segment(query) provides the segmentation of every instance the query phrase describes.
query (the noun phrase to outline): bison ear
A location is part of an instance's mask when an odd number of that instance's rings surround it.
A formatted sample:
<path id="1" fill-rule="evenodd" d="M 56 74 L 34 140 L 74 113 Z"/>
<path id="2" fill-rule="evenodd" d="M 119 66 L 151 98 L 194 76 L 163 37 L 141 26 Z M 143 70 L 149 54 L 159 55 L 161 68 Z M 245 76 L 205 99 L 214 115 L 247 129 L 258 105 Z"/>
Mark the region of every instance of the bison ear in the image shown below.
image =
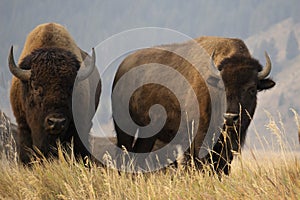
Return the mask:
<path id="1" fill-rule="evenodd" d="M 219 84 L 221 80 L 218 78 L 213 76 L 209 76 L 206 81 L 208 84 L 214 87 L 219 87 Z"/>
<path id="2" fill-rule="evenodd" d="M 266 90 L 271 88 L 274 87 L 276 83 L 271 79 L 270 78 L 266 78 L 268 79 L 259 80 L 258 85 L 257 87 L 258 91 Z"/>

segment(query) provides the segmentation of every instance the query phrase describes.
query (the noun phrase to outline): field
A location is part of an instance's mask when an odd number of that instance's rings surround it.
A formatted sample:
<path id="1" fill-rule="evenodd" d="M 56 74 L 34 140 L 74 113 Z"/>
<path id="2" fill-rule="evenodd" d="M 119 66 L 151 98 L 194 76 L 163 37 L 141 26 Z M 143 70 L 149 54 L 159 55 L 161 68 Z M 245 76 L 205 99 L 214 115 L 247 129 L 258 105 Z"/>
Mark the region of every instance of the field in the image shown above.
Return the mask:
<path id="1" fill-rule="evenodd" d="M 191 169 L 187 171 L 182 169 L 177 170 L 169 169 L 164 172 L 159 172 L 143 175 L 118 174 L 116 171 L 93 166 L 89 169 L 84 167 L 83 163 L 77 162 L 71 164 L 63 160 L 45 163 L 44 166 L 36 165 L 30 169 L 19 166 L 11 165 L 4 162 L 0 163 L 0 193 L 1 199 L 179 199 L 290 199 L 300 199 L 300 162 L 299 155 L 291 153 L 283 155 L 280 153 L 268 153 L 263 157 L 259 158 L 250 153 L 237 160 L 233 163 L 231 176 L 225 177 L 220 181 L 217 177 Z"/>
<path id="2" fill-rule="evenodd" d="M 83 162 L 76 162 L 69 154 L 61 155 L 59 159 L 54 161 L 46 161 L 42 164 L 35 164 L 30 168 L 10 163 L 4 160 L 0 161 L 0 198 L 3 199 L 164 199 L 180 200 L 189 199 L 300 199 L 300 152 L 293 151 L 284 144 L 284 142 L 279 140 L 281 148 L 277 151 L 261 150 L 248 150 L 244 151 L 234 159 L 230 176 L 223 176 L 221 180 L 216 176 L 210 175 L 209 170 L 203 173 L 196 170 L 192 167 L 187 170 L 180 167 L 177 169 L 169 168 L 165 170 L 146 174 L 135 174 L 119 173 L 115 170 L 101 167 L 91 164 L 90 168 L 85 167 Z M 274 124 L 270 123 L 268 127 L 273 129 L 274 133 L 279 139 L 283 140 L 283 137 Z"/>

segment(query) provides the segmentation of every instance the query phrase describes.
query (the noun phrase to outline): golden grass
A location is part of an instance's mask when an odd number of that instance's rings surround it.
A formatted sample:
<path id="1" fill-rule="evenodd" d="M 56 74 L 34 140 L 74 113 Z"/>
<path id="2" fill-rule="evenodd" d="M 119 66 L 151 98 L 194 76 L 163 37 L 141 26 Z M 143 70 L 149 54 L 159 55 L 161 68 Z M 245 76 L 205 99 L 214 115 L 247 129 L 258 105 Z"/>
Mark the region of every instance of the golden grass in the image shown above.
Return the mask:
<path id="1" fill-rule="evenodd" d="M 241 158 L 236 159 L 232 167 L 232 172 L 230 176 L 224 176 L 221 182 L 217 177 L 208 175 L 208 173 L 201 173 L 192 169 L 188 171 L 181 169 L 175 170 L 170 168 L 164 172 L 158 172 L 147 174 L 140 174 L 134 175 L 123 173 L 119 174 L 117 171 L 98 167 L 94 165 L 87 169 L 82 162 L 76 162 L 72 163 L 61 160 L 47 162 L 42 165 L 35 165 L 31 168 L 9 164 L 4 162 L 0 163 L 0 197 L 3 199 L 165 199 L 276 199 L 300 199 L 300 162 L 299 155 L 291 153 L 284 158 L 274 153 L 263 156 L 256 156 L 254 152 L 249 152 Z"/>
<path id="2" fill-rule="evenodd" d="M 42 164 L 35 164 L 30 168 L 19 165 L 9 163 L 4 161 L 0 162 L 0 198 L 3 199 L 163 199 L 161 200 L 174 199 L 178 200 L 185 199 L 300 199 L 300 153 L 287 150 L 282 141 L 282 148 L 278 151 L 270 151 L 248 150 L 234 159 L 230 176 L 223 176 L 221 182 L 217 176 L 212 176 L 208 173 L 202 173 L 192 168 L 186 170 L 180 167 L 177 169 L 170 168 L 164 171 L 160 171 L 146 174 L 135 174 L 119 173 L 115 170 L 99 167 L 93 164 L 89 168 L 85 167 L 83 162 L 76 162 L 73 157 L 66 155 L 66 159 L 60 154 L 60 159 L 52 161 L 46 161 Z M 271 120 L 267 127 L 273 130 L 279 137 L 281 134 Z"/>

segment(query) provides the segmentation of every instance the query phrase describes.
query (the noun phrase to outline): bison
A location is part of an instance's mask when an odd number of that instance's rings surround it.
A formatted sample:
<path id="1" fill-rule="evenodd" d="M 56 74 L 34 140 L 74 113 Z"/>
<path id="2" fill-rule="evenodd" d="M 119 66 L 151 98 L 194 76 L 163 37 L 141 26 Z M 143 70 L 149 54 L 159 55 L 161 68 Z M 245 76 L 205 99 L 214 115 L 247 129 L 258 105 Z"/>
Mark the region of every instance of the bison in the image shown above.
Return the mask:
<path id="1" fill-rule="evenodd" d="M 46 23 L 38 26 L 31 31 L 27 37 L 24 47 L 19 59 L 18 65 L 15 64 L 12 46 L 8 57 L 9 68 L 13 76 L 10 94 L 10 98 L 12 109 L 18 125 L 17 141 L 18 153 L 20 161 L 24 163 L 30 162 L 32 149 L 37 149 L 47 157 L 51 155 L 57 155 L 56 146 L 59 139 L 62 144 L 70 144 L 73 140 L 75 156 L 90 156 L 89 149 L 89 132 L 92 125 L 91 121 L 97 107 L 101 90 L 101 85 L 99 73 L 95 67 L 95 52 L 90 56 L 78 47 L 72 37 L 63 26 L 56 23 Z"/>
<path id="2" fill-rule="evenodd" d="M 255 111 L 258 92 L 272 88 L 276 83 L 268 77 L 271 70 L 271 61 L 266 52 L 266 67 L 262 66 L 256 59 L 252 58 L 244 42 L 239 39 L 215 37 L 201 37 L 194 40 L 177 44 L 165 45 L 139 50 L 125 58 L 118 68 L 113 85 L 112 106 L 113 116 L 117 137 L 117 147 L 126 148 L 128 152 L 139 153 L 140 157 L 139 164 L 154 151 L 162 148 L 176 138 L 176 144 L 181 144 L 190 138 L 186 136 L 191 132 L 194 136 L 185 152 L 189 161 L 194 160 L 197 167 L 203 169 L 203 163 L 209 163 L 218 174 L 223 173 L 229 174 L 231 161 L 235 152 L 239 152 L 244 143 L 247 130 Z M 123 100 L 129 91 L 127 88 L 134 82 L 145 83 L 133 90 L 127 104 Z M 153 123 L 164 123 L 160 130 L 155 130 L 156 134 L 149 134 L 149 129 L 143 129 Z M 164 107 L 166 118 L 161 117 L 162 112 L 156 114 L 150 109 L 158 104 Z M 184 88 L 184 82 L 177 77 L 173 77 L 176 73 L 170 73 L 167 69 L 175 71 L 181 75 L 190 86 L 190 89 Z M 207 145 L 203 143 L 211 127 L 217 134 L 209 134 L 209 141 L 216 141 Z M 124 78 L 126 74 L 137 71 L 135 75 L 130 78 Z M 205 156 L 201 155 L 202 148 L 206 148 L 208 152 Z M 128 115 L 123 114 L 123 107 L 128 108 Z M 191 124 L 194 124 L 196 132 L 191 131 Z M 155 77 L 159 77 L 159 84 L 155 84 Z M 178 132 L 182 123 L 185 128 Z M 136 126 L 129 121 L 128 116 L 130 117 Z M 196 102 L 191 98 L 194 93 Z M 178 91 L 172 92 L 171 87 Z M 181 120 L 183 115 L 185 119 Z"/>

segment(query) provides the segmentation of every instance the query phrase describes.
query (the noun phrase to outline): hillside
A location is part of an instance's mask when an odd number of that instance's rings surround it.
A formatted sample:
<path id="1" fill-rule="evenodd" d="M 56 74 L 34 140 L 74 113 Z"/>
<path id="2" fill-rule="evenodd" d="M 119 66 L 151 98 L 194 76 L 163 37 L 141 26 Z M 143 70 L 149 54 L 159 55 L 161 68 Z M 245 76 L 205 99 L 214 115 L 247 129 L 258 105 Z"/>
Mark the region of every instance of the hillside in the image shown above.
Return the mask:
<path id="1" fill-rule="evenodd" d="M 276 136 L 271 134 L 266 125 L 271 121 L 270 116 L 277 122 L 283 124 L 278 126 L 287 135 L 286 139 L 293 148 L 299 149 L 298 140 L 298 129 L 292 109 L 296 111 L 299 115 L 300 107 L 299 101 L 300 97 L 300 72 L 299 68 L 300 56 L 298 52 L 292 59 L 288 57 L 287 52 L 289 36 L 291 32 L 294 32 L 296 37 L 297 43 L 300 44 L 300 23 L 296 23 L 291 19 L 281 21 L 263 32 L 254 35 L 247 39 L 246 42 L 254 57 L 258 58 L 263 65 L 265 61 L 263 57 L 263 51 L 267 50 L 271 57 L 273 65 L 271 76 L 276 82 L 276 86 L 272 90 L 263 92 L 258 95 L 258 105 L 253 123 L 250 127 L 248 141 L 248 145 L 251 146 L 250 143 L 257 144 L 254 146 L 259 146 L 259 142 L 256 140 L 255 127 L 259 134 L 264 136 L 268 142 L 276 140 Z M 270 49 L 270 43 L 272 42 L 273 49 Z M 298 46 L 298 51 L 300 52 L 299 44 Z"/>

